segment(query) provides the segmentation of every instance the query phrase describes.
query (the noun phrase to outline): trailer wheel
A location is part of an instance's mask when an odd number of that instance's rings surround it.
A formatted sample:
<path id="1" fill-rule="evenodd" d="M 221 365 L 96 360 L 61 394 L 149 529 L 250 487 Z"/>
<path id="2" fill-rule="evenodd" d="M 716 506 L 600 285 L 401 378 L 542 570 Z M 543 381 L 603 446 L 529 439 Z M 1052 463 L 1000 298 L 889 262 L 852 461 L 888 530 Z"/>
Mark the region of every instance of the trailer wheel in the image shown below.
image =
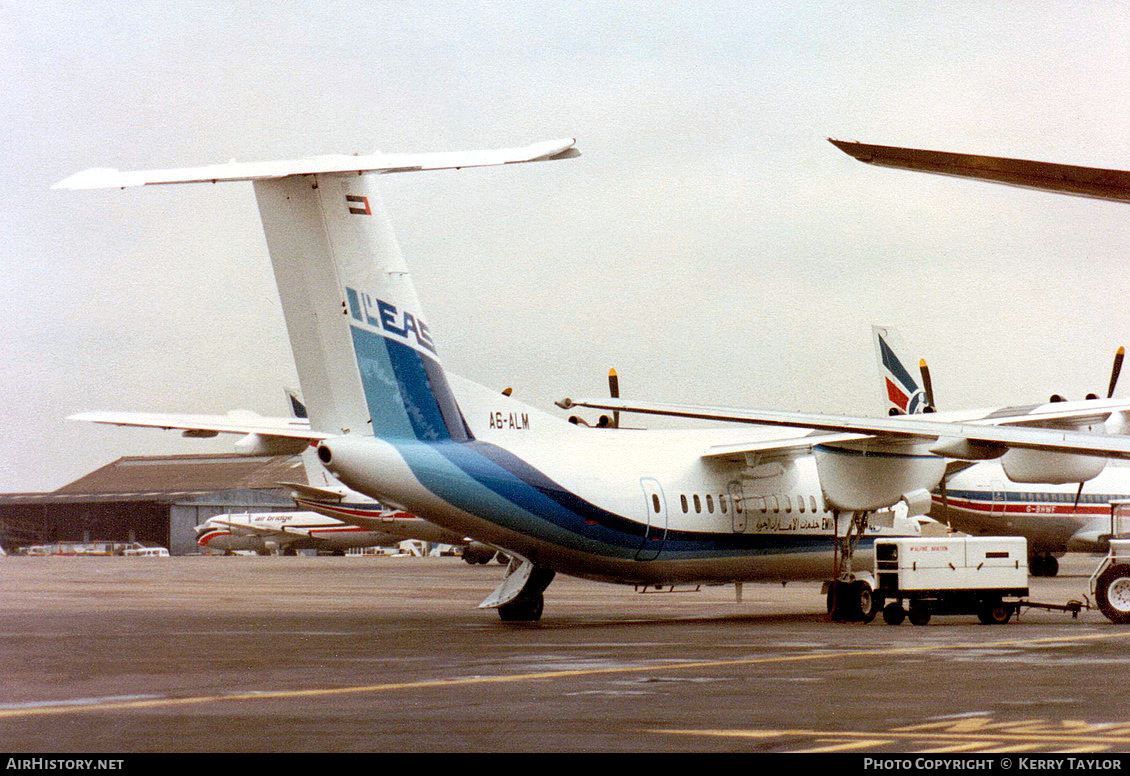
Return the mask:
<path id="1" fill-rule="evenodd" d="M 914 625 L 926 625 L 929 621 L 931 617 L 928 604 L 916 600 L 911 602 L 909 606 L 908 617 L 909 621 Z"/>
<path id="2" fill-rule="evenodd" d="M 1011 618 L 1013 611 L 1013 606 L 1004 603 L 998 600 L 983 601 L 978 613 L 978 617 L 981 623 L 986 625 L 997 624 L 1006 624 Z"/>
<path id="3" fill-rule="evenodd" d="M 854 584 L 856 594 L 860 603 L 862 618 L 863 623 L 870 623 L 878 614 L 883 606 L 883 596 L 876 593 L 866 581 L 861 580 L 857 580 Z"/>
<path id="4" fill-rule="evenodd" d="M 1130 564 L 1117 564 L 1104 571 L 1097 580 L 1096 591 L 1097 604 L 1104 615 L 1114 623 L 1130 623 Z"/>
<path id="5" fill-rule="evenodd" d="M 883 609 L 882 614 L 884 622 L 889 625 L 900 625 L 906 617 L 906 613 L 900 602 L 895 601 L 887 604 Z"/>

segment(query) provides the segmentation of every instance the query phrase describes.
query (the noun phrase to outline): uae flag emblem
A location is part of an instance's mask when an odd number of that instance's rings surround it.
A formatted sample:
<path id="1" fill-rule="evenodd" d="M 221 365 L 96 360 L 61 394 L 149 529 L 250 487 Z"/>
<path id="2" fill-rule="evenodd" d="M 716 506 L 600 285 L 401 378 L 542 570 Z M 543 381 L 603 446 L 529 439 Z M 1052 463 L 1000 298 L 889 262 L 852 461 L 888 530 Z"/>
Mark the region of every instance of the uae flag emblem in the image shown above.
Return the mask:
<path id="1" fill-rule="evenodd" d="M 349 213 L 357 215 L 371 215 L 372 213 L 367 197 L 354 195 L 347 195 L 346 199 L 348 206 Z"/>

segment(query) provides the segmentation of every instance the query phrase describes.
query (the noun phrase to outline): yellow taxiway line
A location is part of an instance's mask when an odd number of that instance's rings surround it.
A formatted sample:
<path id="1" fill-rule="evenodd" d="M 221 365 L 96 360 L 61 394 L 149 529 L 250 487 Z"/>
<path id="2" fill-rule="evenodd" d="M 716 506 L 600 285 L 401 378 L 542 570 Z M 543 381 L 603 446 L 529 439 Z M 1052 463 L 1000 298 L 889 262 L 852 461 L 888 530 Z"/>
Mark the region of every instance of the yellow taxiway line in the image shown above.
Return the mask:
<path id="1" fill-rule="evenodd" d="M 1130 631 L 1118 631 L 1112 633 L 973 643 L 922 645 L 907 647 L 849 650 L 749 658 L 690 661 L 679 663 L 649 663 L 640 665 L 538 672 L 507 675 L 461 677 L 341 687 L 259 691 L 180 697 L 166 697 L 85 703 L 61 700 L 7 707 L 0 706 L 0 719 L 102 712 L 130 711 L 216 703 L 255 702 L 397 692 L 494 684 L 504 684 L 598 676 L 679 671 L 704 668 L 717 668 L 794 663 L 868 657 L 885 657 L 973 649 L 1019 648 L 1059 643 L 1071 643 L 1130 638 Z"/>

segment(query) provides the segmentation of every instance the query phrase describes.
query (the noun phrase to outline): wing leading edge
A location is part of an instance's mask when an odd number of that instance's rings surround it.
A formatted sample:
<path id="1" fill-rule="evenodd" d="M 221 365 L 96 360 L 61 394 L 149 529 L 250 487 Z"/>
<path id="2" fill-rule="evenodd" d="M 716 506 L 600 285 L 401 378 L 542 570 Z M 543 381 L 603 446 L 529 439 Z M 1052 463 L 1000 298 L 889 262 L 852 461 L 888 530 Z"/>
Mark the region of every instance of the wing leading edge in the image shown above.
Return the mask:
<path id="1" fill-rule="evenodd" d="M 889 441 L 907 441 L 934 442 L 938 454 L 953 458 L 994 457 L 986 453 L 996 451 L 997 456 L 1007 448 L 1015 448 L 1116 458 L 1130 460 L 1130 437 L 1098 435 L 1060 429 L 1010 425 L 981 425 L 991 420 L 960 422 L 921 419 L 922 415 L 893 418 L 864 418 L 806 413 L 754 410 L 675 404 L 601 399 L 572 400 L 567 398 L 557 404 L 566 409 L 576 406 L 598 409 L 705 420 L 814 429 L 818 431 L 863 435 Z M 780 441 L 781 447 L 795 447 L 798 440 L 794 438 Z M 1130 410 L 1130 402 L 1122 402 L 1120 408 Z M 963 449 L 971 454 L 959 454 Z M 737 452 L 733 447 L 726 452 Z"/>
<path id="2" fill-rule="evenodd" d="M 1130 202 L 1130 171 L 1087 167 L 1019 159 L 936 151 L 842 141 L 829 138 L 829 142 L 859 161 L 873 165 L 957 177 L 976 179 L 1012 186 L 1117 202 Z"/>
<path id="3" fill-rule="evenodd" d="M 182 430 L 193 436 L 215 435 L 220 433 L 262 436 L 316 442 L 331 438 L 334 434 L 312 431 L 306 419 L 266 417 L 249 412 L 236 412 L 225 415 L 168 414 L 107 411 L 95 411 L 72 415 L 67 419 L 113 425 Z"/>

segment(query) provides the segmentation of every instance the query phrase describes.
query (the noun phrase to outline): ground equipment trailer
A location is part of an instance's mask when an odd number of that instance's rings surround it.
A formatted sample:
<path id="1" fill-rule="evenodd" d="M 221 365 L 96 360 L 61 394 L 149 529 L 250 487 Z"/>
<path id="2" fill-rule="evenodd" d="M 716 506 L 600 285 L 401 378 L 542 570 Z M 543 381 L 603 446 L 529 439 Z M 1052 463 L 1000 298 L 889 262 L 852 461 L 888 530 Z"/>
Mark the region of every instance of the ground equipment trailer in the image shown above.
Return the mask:
<path id="1" fill-rule="evenodd" d="M 989 537 L 946 536 L 936 537 L 875 539 L 875 595 L 888 602 L 881 611 L 886 624 L 898 625 L 907 617 L 914 625 L 925 625 L 933 614 L 976 614 L 983 624 L 1007 623 L 1022 603 L 1019 599 L 1028 595 L 1027 541 L 1021 537 Z"/>

